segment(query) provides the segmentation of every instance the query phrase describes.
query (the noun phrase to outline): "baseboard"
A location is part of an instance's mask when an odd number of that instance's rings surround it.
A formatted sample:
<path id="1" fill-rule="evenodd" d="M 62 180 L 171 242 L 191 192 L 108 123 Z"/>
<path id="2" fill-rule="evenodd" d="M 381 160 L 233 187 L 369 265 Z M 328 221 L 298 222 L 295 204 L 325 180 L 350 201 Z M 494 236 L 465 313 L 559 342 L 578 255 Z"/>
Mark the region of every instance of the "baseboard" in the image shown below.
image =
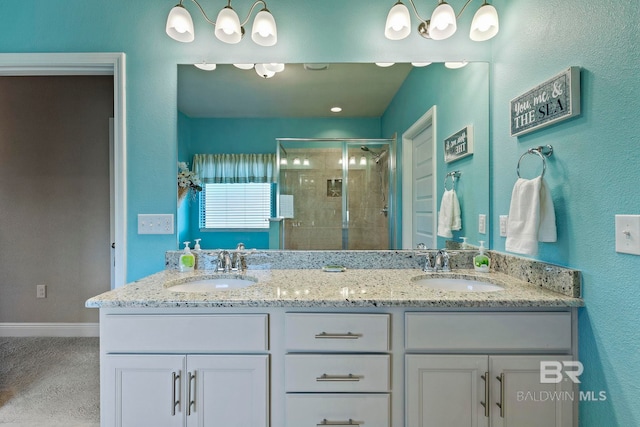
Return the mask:
<path id="1" fill-rule="evenodd" d="M 0 337 L 32 337 L 36 336 L 59 337 L 99 337 L 99 323 L 0 323 Z"/>

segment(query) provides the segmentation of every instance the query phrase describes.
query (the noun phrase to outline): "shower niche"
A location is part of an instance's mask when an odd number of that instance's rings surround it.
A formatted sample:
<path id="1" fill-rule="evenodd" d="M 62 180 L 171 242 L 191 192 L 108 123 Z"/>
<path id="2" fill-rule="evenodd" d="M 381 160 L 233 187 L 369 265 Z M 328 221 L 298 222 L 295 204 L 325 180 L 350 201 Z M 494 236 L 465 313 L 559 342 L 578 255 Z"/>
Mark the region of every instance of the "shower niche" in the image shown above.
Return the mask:
<path id="1" fill-rule="evenodd" d="M 278 215 L 285 218 L 280 221 L 280 248 L 290 250 L 377 250 L 392 249 L 395 245 L 393 197 L 392 192 L 395 166 L 394 161 L 395 141 L 390 139 L 278 139 L 279 182 L 277 187 L 278 201 L 285 200 L 287 205 L 292 204 L 293 209 L 286 209 L 286 213 L 278 207 Z"/>

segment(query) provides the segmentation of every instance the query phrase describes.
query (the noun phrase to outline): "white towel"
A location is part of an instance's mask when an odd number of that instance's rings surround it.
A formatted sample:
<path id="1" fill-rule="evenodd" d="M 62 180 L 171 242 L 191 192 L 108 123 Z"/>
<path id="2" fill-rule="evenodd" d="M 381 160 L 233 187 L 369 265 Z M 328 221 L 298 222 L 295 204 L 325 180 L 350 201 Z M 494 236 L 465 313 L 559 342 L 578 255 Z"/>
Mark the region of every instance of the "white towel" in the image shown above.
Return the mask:
<path id="1" fill-rule="evenodd" d="M 454 189 L 450 190 L 445 190 L 445 191 L 442 197 L 438 220 L 438 230 L 437 235 L 443 237 L 449 238 L 453 237 L 452 230 L 460 230 L 461 226 L 460 207 L 458 197 Z"/>
<path id="2" fill-rule="evenodd" d="M 543 178 L 540 176 L 531 180 L 519 178 L 516 182 L 513 189 L 507 227 L 507 237 L 505 247 L 506 251 L 534 256 L 538 251 L 538 242 L 555 242 L 557 238 L 556 223 L 553 202 L 546 183 Z"/>

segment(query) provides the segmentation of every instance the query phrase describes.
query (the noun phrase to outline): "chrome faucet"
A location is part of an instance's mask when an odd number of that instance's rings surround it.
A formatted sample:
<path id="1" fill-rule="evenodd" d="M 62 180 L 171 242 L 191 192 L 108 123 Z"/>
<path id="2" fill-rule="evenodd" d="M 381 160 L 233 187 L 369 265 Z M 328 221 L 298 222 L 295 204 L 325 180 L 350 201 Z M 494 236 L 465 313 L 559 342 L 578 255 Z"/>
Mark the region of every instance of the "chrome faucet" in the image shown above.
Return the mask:
<path id="1" fill-rule="evenodd" d="M 450 256 L 445 249 L 442 249 L 437 252 L 435 259 L 434 271 L 450 272 L 451 270 L 449 263 Z"/>
<path id="2" fill-rule="evenodd" d="M 431 261 L 431 257 L 429 252 L 428 252 L 425 244 L 424 243 L 420 243 L 417 245 L 417 249 L 422 252 L 415 253 L 417 254 L 415 255 L 420 255 L 425 257 L 425 263 L 424 261 L 423 271 L 426 272 L 433 272 L 434 268 Z"/>
<path id="3" fill-rule="evenodd" d="M 231 268 L 235 271 L 242 271 L 246 270 L 246 264 L 245 245 L 239 242 L 235 250 L 232 254 Z"/>
<path id="4" fill-rule="evenodd" d="M 228 251 L 224 250 L 223 250 L 219 252 L 217 262 L 217 271 L 221 271 L 226 273 L 231 271 L 232 265 L 232 264 L 230 255 Z"/>

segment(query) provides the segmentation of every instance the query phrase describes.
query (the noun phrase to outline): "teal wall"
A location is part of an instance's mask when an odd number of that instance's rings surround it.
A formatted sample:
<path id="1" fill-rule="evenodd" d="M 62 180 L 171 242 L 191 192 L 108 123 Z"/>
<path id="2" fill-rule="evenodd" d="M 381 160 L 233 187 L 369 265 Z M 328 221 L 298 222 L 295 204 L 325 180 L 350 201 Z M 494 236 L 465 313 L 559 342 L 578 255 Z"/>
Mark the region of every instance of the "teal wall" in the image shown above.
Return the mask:
<path id="1" fill-rule="evenodd" d="M 637 73 L 640 62 L 640 9 L 638 2 L 559 0 L 541 2 L 497 0 L 495 4 L 501 15 L 501 33 L 493 42 L 492 131 L 492 224 L 494 249 L 504 251 L 504 238 L 499 237 L 498 215 L 508 213 L 510 192 L 516 179 L 516 166 L 519 156 L 529 147 L 551 144 L 554 148 L 545 176 L 551 190 L 557 217 L 558 243 L 540 245 L 539 259 L 581 270 L 586 307 L 579 314 L 579 357 L 584 364 L 581 391 L 606 391 L 608 398 L 605 402 L 580 402 L 581 426 L 640 426 L 640 336 L 640 284 L 638 279 L 640 257 L 615 253 L 614 214 L 640 214 L 640 142 L 635 124 L 640 113 L 640 80 Z M 509 101 L 570 66 L 582 66 L 582 113 L 579 117 L 518 138 L 509 137 Z"/>
<path id="2" fill-rule="evenodd" d="M 498 231 L 498 215 L 507 213 L 517 158 L 528 147 L 551 143 L 557 151 L 549 162 L 548 178 L 558 216 L 559 242 L 541 246 L 540 259 L 582 270 L 586 308 L 580 311 L 580 357 L 585 365 L 581 389 L 608 392 L 608 401 L 581 403 L 581 426 L 640 426 L 640 364 L 638 316 L 640 309 L 637 274 L 640 269 L 640 257 L 614 253 L 614 213 L 639 213 L 640 151 L 635 123 L 640 113 L 639 36 L 640 9 L 637 0 L 628 2 L 608 0 L 549 0 L 541 3 L 524 0 L 494 0 L 501 17 L 501 32 L 491 43 L 472 43 L 465 34 L 473 13 L 464 12 L 456 36 L 444 42 L 427 41 L 414 34 L 409 39 L 397 42 L 384 39 L 382 27 L 392 1 L 373 2 L 332 0 L 309 2 L 293 0 L 270 0 L 269 5 L 279 24 L 279 44 L 271 48 L 258 48 L 247 39 L 237 45 L 224 45 L 216 40 L 190 4 L 196 27 L 196 42 L 186 45 L 173 41 L 164 34 L 167 13 L 177 2 L 156 0 L 86 2 L 82 0 L 25 0 L 18 2 L 0 2 L 0 52 L 126 52 L 127 120 L 128 237 L 127 246 L 128 280 L 134 280 L 164 268 L 164 250 L 175 247 L 176 236 L 136 235 L 137 213 L 171 213 L 176 211 L 175 177 L 177 153 L 176 64 L 202 62 L 354 62 L 462 59 L 492 61 L 491 103 L 491 231 L 494 248 L 502 251 L 505 244 Z M 571 65 L 583 66 L 582 117 L 516 139 L 509 137 L 509 100 Z M 234 7 L 244 13 L 249 7 L 248 1 L 234 0 Z M 463 0 L 449 1 L 459 11 Z M 218 7 L 206 6 L 213 16 Z"/>
<path id="3" fill-rule="evenodd" d="M 456 185 L 456 192 L 460 201 L 461 211 L 462 229 L 453 233 L 455 240 L 460 241 L 459 237 L 466 236 L 470 244 L 477 245 L 479 240 L 489 241 L 489 235 L 480 235 L 477 231 L 478 213 L 489 214 L 489 64 L 480 62 L 469 64 L 461 69 L 448 69 L 442 64 L 433 64 L 424 68 L 414 68 L 396 95 L 382 118 L 382 135 L 398 134 L 398 159 L 402 159 L 402 134 L 433 106 L 437 106 L 436 119 L 437 170 L 435 176 L 438 189 L 436 195 L 439 210 L 444 183 L 444 178 L 447 172 L 456 170 L 461 172 L 461 176 Z M 474 155 L 445 164 L 443 140 L 469 125 L 473 125 L 474 143 Z M 398 234 L 402 236 L 402 197 L 411 195 L 401 195 L 402 180 L 398 178 L 399 211 L 397 228 Z M 438 237 L 438 247 L 444 247 L 445 238 Z M 401 177 L 403 168 L 402 162 L 398 162 L 398 176 Z M 450 181 L 446 188 L 452 188 Z"/>

